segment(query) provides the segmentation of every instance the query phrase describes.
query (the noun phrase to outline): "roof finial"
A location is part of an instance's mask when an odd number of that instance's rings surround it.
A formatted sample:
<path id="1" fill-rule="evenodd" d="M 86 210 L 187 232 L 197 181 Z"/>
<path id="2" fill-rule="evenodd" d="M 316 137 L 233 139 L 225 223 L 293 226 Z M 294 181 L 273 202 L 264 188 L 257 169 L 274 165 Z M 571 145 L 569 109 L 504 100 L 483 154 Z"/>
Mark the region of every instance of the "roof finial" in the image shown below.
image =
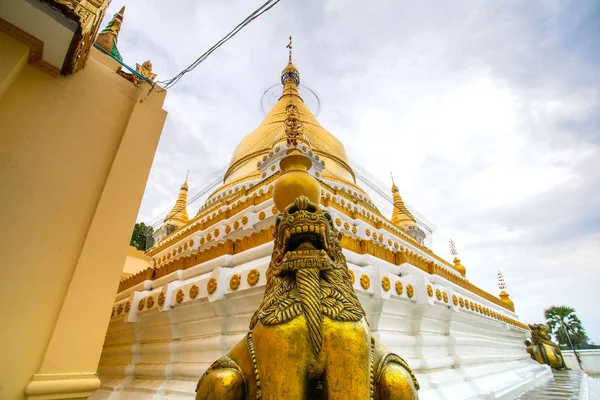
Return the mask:
<path id="1" fill-rule="evenodd" d="M 393 179 L 393 174 L 390 170 L 390 174 L 393 186 L 395 185 L 394 178 Z"/>
<path id="2" fill-rule="evenodd" d="M 186 173 L 186 177 L 185 181 L 187 182 L 189 175 L 189 171 L 188 169 Z"/>
<path id="3" fill-rule="evenodd" d="M 498 286 L 500 290 L 505 290 L 506 288 L 505 279 L 504 281 L 503 275 L 500 270 L 499 272 L 498 270 L 497 279 L 498 277 Z"/>
<path id="4" fill-rule="evenodd" d="M 451 238 L 449 241 L 449 243 L 450 251 L 452 255 L 456 257 L 458 254 L 455 243 L 454 242 Z"/>
<path id="5" fill-rule="evenodd" d="M 289 63 L 292 63 L 292 37 L 290 34 L 289 38 L 289 42 L 287 46 L 285 47 L 289 49 Z"/>

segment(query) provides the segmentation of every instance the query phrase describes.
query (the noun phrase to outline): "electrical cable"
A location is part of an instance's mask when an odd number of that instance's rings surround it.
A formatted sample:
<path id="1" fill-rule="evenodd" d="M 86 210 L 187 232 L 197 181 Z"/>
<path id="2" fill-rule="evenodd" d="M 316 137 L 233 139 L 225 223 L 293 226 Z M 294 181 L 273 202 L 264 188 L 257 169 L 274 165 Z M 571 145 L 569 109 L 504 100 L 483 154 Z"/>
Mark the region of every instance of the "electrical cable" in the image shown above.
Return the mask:
<path id="1" fill-rule="evenodd" d="M 164 91 L 172 87 L 187 73 L 192 71 L 200 64 L 208 58 L 211 54 L 225 43 L 231 39 L 245 27 L 253 21 L 275 6 L 281 0 L 268 0 L 253 12 L 228 33 L 209 49 L 195 60 L 193 63 L 173 77 L 169 79 L 161 81 L 157 81 L 152 88 L 157 91 Z"/>

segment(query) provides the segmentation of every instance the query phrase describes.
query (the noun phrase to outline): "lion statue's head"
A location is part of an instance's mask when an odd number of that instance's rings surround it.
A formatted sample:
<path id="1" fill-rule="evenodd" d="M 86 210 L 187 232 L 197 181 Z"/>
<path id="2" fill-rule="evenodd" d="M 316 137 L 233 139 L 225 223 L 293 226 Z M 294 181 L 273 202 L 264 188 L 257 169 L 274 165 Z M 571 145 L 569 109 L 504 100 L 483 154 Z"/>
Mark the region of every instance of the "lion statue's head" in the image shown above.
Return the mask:
<path id="1" fill-rule="evenodd" d="M 267 284 L 263 301 L 251 321 L 251 330 L 259 320 L 263 325 L 272 325 L 284 323 L 302 314 L 306 317 L 315 353 L 320 350 L 322 339 L 320 335 L 323 317 L 343 321 L 359 321 L 365 314 L 356 296 L 340 242 L 340 234 L 334 226 L 330 213 L 304 196 L 299 196 L 293 203 L 289 204 L 277 218 L 274 231 L 274 245 L 271 261 L 267 270 Z"/>
<path id="2" fill-rule="evenodd" d="M 328 211 L 321 209 L 317 204 L 310 202 L 305 196 L 300 196 L 292 203 L 277 217 L 274 232 L 274 248 L 269 269 L 271 275 L 281 275 L 304 268 L 317 268 L 321 270 L 343 269 L 347 271 L 346 260 L 341 251 L 340 238 L 341 234 L 334 227 L 331 216 Z"/>

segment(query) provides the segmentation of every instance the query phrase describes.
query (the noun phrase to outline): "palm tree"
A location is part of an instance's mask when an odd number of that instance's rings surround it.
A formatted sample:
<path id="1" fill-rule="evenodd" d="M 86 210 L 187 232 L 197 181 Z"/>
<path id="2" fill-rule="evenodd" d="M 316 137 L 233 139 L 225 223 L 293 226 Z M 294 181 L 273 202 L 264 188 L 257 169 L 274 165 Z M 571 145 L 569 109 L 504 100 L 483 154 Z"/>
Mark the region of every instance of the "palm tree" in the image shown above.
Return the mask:
<path id="1" fill-rule="evenodd" d="M 579 347 L 582 345 L 587 343 L 588 337 L 584 329 L 580 320 L 577 316 L 574 308 L 566 306 L 552 306 L 543 311 L 546 319 L 546 323 L 559 344 L 563 346 L 569 346 L 571 342 L 574 347 Z"/>

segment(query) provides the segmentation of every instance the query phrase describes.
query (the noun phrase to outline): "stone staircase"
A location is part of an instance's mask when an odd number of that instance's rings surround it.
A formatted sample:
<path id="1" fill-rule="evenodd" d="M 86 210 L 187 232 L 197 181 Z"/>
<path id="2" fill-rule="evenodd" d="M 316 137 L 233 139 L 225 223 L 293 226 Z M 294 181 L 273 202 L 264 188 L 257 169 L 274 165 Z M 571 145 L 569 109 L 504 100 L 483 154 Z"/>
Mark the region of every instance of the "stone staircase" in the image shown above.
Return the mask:
<path id="1" fill-rule="evenodd" d="M 569 370 L 567 371 L 553 371 L 554 379 L 527 392 L 518 398 L 518 400 L 557 400 L 561 399 L 570 400 L 578 400 L 582 376 L 583 372 L 579 370 Z"/>

